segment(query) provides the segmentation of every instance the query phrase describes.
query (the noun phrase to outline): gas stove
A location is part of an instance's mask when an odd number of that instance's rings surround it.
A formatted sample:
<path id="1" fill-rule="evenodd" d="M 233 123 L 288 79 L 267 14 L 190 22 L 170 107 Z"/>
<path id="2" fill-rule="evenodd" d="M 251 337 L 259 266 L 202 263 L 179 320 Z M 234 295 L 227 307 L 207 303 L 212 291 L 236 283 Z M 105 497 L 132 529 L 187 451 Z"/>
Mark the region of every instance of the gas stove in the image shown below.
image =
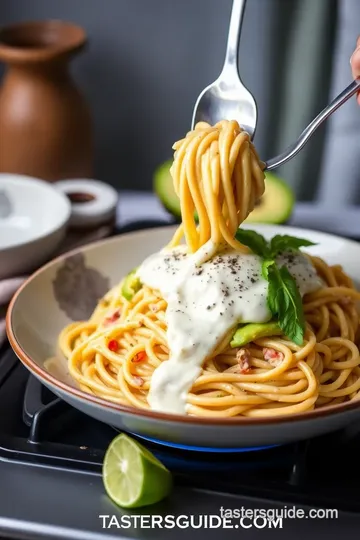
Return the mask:
<path id="1" fill-rule="evenodd" d="M 326 539 L 343 535 L 347 538 L 357 538 L 360 524 L 360 466 L 360 425 L 349 425 L 345 430 L 300 443 L 244 452 L 232 452 L 222 453 L 173 448 L 140 439 L 173 473 L 175 486 L 172 496 L 157 505 L 139 510 L 125 511 L 115 506 L 106 496 L 101 479 L 102 460 L 110 441 L 118 434 L 116 430 L 85 415 L 56 397 L 26 370 L 9 347 L 5 346 L 0 351 L 0 532 L 1 538 L 92 540 L 143 538 L 161 540 L 167 538 L 184 538 L 185 534 L 192 538 L 238 538 L 244 531 L 253 536 L 279 537 L 277 529 L 267 528 L 266 532 L 254 526 L 240 532 L 236 529 L 155 529 L 104 527 L 114 515 L 117 522 L 125 515 L 158 515 L 163 516 L 218 515 L 221 509 L 272 509 L 295 508 L 336 509 L 339 513 L 337 519 L 285 519 L 281 527 L 294 538 L 302 538 L 307 533 L 311 538 L 326 533 Z"/>

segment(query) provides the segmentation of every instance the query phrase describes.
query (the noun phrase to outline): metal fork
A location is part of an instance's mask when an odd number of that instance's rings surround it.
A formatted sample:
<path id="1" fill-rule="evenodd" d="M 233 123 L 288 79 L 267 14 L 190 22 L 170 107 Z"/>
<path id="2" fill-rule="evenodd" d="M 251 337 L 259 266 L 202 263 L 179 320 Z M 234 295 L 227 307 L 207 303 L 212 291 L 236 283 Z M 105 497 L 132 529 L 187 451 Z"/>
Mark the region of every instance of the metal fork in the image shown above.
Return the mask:
<path id="1" fill-rule="evenodd" d="M 197 122 L 204 121 L 212 125 L 222 120 L 236 120 L 243 129 L 248 132 L 253 140 L 257 123 L 257 105 L 253 96 L 241 81 L 238 70 L 238 50 L 246 0 L 233 0 L 224 65 L 220 75 L 216 80 L 202 91 L 195 104 L 192 120 L 192 130 Z M 271 159 L 266 161 L 266 170 L 275 169 L 293 158 L 305 145 L 317 129 L 327 118 L 356 93 L 360 91 L 360 79 L 353 82 L 346 88 L 327 106 L 315 118 L 303 131 L 297 140 L 292 144 L 281 154 Z"/>
<path id="2" fill-rule="evenodd" d="M 247 0 L 233 0 L 224 65 L 220 75 L 216 80 L 202 91 L 197 100 L 194 109 L 192 121 L 192 129 L 194 129 L 195 124 L 200 121 L 205 121 L 212 125 L 224 119 L 233 120 L 237 120 L 241 127 L 248 132 L 252 138 L 255 132 L 257 121 L 257 107 L 255 99 L 243 84 L 240 78 L 238 70 L 238 52 L 240 36 L 246 1 Z"/>
<path id="3" fill-rule="evenodd" d="M 313 121 L 309 123 L 295 142 L 289 146 L 284 152 L 277 156 L 266 161 L 266 170 L 272 170 L 277 168 L 291 159 L 298 154 L 321 124 L 334 112 L 349 99 L 355 94 L 360 91 L 360 80 L 356 80 L 347 87 L 327 106 L 317 115 Z"/>

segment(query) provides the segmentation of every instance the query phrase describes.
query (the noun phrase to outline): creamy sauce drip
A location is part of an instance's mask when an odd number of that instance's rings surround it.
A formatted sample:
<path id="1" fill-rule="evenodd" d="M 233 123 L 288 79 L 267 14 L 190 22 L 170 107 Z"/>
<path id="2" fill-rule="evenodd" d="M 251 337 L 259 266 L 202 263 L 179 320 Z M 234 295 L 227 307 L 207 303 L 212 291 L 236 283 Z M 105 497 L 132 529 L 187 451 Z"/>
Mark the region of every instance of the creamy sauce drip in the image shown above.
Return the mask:
<path id="1" fill-rule="evenodd" d="M 168 305 L 166 313 L 167 331 L 167 339 L 170 352 L 169 360 L 161 364 L 153 373 L 148 398 L 151 409 L 178 414 L 186 414 L 186 405 L 187 395 L 193 383 L 201 373 L 204 361 L 216 348 L 227 333 L 236 328 L 238 323 L 263 323 L 270 320 L 271 314 L 267 306 L 267 283 L 261 275 L 261 258 L 253 254 L 242 254 L 231 249 L 206 260 L 214 251 L 214 246 L 210 240 L 194 254 L 186 255 L 186 246 L 179 246 L 171 250 L 163 250 L 147 258 L 138 270 L 138 275 L 142 283 L 160 292 Z M 286 266 L 296 281 L 301 295 L 315 291 L 323 285 L 310 261 L 303 253 L 285 253 L 277 258 L 277 264 Z"/>

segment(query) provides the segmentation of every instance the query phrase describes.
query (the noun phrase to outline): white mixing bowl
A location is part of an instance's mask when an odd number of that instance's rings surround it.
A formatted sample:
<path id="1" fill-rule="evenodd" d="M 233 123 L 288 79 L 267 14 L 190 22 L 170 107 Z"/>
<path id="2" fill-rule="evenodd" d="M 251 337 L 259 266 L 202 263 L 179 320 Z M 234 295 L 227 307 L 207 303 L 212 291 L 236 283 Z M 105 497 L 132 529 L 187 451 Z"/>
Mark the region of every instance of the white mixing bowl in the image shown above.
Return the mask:
<path id="1" fill-rule="evenodd" d="M 71 213 L 71 205 L 67 197 L 46 182 L 30 177 L 12 174 L 0 174 L 0 279 L 20 275 L 33 270 L 48 259 L 56 250 L 64 237 Z"/>

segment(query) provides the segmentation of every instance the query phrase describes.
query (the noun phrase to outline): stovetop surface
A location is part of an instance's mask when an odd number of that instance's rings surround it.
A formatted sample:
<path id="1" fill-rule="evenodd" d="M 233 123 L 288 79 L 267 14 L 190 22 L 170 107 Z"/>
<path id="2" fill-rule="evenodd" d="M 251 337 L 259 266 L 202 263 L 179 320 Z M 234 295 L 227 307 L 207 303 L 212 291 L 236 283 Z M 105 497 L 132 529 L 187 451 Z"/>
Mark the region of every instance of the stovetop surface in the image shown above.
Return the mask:
<path id="1" fill-rule="evenodd" d="M 158 514 L 184 515 L 219 514 L 219 508 L 277 508 L 295 505 L 303 507 L 330 508 L 339 510 L 341 516 L 335 520 L 286 520 L 282 528 L 294 537 L 302 537 L 306 534 L 338 538 L 340 534 L 348 538 L 357 537 L 360 524 L 360 426 L 351 425 L 345 430 L 308 441 L 254 452 L 220 454 L 186 451 L 163 447 L 150 443 L 144 443 L 174 474 L 175 490 L 170 498 L 150 508 L 134 512 L 124 511 L 114 506 L 104 493 L 101 477 L 101 465 L 106 448 L 118 431 L 93 419 L 74 409 L 52 394 L 27 372 L 9 347 L 0 350 L 0 532 L 6 538 L 82 539 L 135 538 L 161 539 L 166 538 L 183 538 L 186 533 L 192 538 L 218 538 L 221 533 L 228 538 L 239 538 L 239 532 L 235 530 L 201 529 L 102 529 L 102 521 L 99 515 Z M 279 531 L 275 529 L 253 529 L 244 530 L 252 539 L 261 534 L 267 538 L 278 537 Z"/>

